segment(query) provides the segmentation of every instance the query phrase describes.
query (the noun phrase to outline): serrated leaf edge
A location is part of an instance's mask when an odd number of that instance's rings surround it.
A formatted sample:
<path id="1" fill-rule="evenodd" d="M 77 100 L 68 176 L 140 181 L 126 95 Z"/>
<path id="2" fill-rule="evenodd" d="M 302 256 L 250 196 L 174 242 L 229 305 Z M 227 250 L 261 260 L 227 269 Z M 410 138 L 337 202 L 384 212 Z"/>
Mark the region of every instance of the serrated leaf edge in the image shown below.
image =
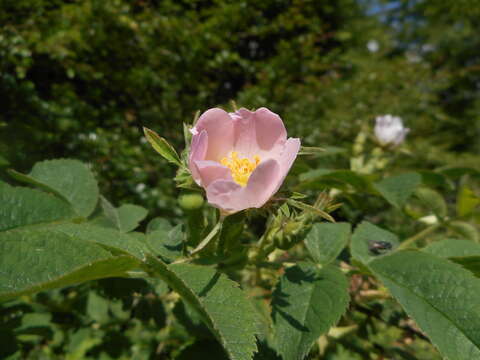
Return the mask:
<path id="1" fill-rule="evenodd" d="M 230 352 L 227 341 L 219 330 L 215 321 L 204 308 L 200 299 L 190 287 L 173 271 L 169 269 L 168 265 L 164 263 L 160 260 L 148 254 L 147 255 L 146 263 L 155 269 L 155 267 L 159 267 L 163 271 L 155 271 L 161 278 L 187 301 L 199 312 L 206 322 L 208 326 L 214 333 L 221 343 L 231 360 L 243 360 L 238 358 L 237 358 Z M 254 340 L 253 338 L 254 347 L 251 351 L 250 360 L 252 357 L 254 352 L 256 352 L 257 348 L 255 341 L 255 334 L 253 334 Z M 177 281 L 181 283 L 184 288 L 188 291 L 188 293 L 176 286 L 175 281 Z M 225 280 L 229 281 L 233 287 L 238 287 L 238 284 L 225 277 Z M 171 276 L 176 277 L 174 282 L 167 276 L 165 276 L 164 272 Z M 252 307 L 252 311 L 254 311 L 253 306 Z"/>

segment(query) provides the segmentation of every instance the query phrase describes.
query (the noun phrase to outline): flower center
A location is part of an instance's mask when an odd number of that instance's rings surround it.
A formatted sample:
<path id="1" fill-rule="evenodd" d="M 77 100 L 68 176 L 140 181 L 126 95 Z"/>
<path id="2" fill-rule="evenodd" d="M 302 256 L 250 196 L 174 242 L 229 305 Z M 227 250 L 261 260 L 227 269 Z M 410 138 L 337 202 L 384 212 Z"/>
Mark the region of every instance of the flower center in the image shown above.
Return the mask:
<path id="1" fill-rule="evenodd" d="M 234 181 L 243 187 L 245 187 L 251 174 L 260 162 L 260 158 L 257 154 L 253 158 L 254 161 L 251 161 L 247 158 L 239 158 L 238 153 L 233 151 L 228 156 L 221 159 L 221 164 L 229 168 L 231 172 Z"/>

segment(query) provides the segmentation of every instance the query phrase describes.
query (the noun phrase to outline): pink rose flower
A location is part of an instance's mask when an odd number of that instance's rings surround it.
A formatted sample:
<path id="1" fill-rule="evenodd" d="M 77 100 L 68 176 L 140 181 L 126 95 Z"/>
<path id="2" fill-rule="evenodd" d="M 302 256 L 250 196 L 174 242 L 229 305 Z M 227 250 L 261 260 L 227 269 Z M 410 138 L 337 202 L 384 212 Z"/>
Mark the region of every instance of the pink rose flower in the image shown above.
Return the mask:
<path id="1" fill-rule="evenodd" d="M 225 214 L 231 214 L 249 208 L 260 208 L 278 191 L 293 163 L 300 148 L 300 140 L 296 138 L 287 138 L 286 129 L 280 117 L 266 108 L 261 108 L 253 112 L 243 108 L 232 114 L 218 108 L 213 108 L 208 110 L 201 115 L 196 125 L 191 131 L 193 135 L 189 160 L 189 168 L 196 183 L 205 189 L 208 202 L 219 209 Z"/>

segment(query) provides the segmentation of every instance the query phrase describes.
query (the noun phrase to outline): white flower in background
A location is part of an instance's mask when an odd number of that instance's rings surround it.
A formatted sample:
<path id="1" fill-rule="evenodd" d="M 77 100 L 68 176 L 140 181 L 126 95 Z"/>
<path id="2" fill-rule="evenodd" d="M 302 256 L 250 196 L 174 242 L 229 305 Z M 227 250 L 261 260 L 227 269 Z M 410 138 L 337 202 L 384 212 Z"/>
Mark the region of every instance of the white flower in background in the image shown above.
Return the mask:
<path id="1" fill-rule="evenodd" d="M 369 40 L 367 44 L 367 48 L 370 52 L 374 53 L 378 51 L 380 46 L 379 45 L 378 41 L 371 39 L 373 40 Z"/>
<path id="2" fill-rule="evenodd" d="M 89 133 L 88 136 L 88 138 L 92 141 L 96 141 L 98 137 L 97 134 L 96 134 L 92 132 L 93 133 Z"/>
<path id="3" fill-rule="evenodd" d="M 401 144 L 404 140 L 406 135 L 410 130 L 409 128 L 405 128 L 401 118 L 387 114 L 388 115 L 380 116 L 376 117 L 376 122 L 374 130 L 376 136 L 378 140 L 382 145 L 386 145 L 397 146 Z"/>
<path id="4" fill-rule="evenodd" d="M 135 190 L 138 193 L 140 193 L 144 191 L 146 187 L 146 185 L 144 183 L 140 183 L 136 185 Z"/>

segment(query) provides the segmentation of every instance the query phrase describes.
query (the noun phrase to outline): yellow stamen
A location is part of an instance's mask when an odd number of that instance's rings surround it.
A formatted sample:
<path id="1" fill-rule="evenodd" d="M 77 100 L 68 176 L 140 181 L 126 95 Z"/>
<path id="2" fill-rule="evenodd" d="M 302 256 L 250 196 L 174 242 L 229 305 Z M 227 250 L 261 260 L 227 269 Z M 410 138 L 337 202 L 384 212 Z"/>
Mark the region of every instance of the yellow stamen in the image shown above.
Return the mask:
<path id="1" fill-rule="evenodd" d="M 254 161 L 251 161 L 247 158 L 239 158 L 237 152 L 231 152 L 228 157 L 221 158 L 221 164 L 229 168 L 233 177 L 234 181 L 243 187 L 247 185 L 248 180 L 251 174 L 261 161 L 260 157 L 256 154 L 253 158 Z"/>

